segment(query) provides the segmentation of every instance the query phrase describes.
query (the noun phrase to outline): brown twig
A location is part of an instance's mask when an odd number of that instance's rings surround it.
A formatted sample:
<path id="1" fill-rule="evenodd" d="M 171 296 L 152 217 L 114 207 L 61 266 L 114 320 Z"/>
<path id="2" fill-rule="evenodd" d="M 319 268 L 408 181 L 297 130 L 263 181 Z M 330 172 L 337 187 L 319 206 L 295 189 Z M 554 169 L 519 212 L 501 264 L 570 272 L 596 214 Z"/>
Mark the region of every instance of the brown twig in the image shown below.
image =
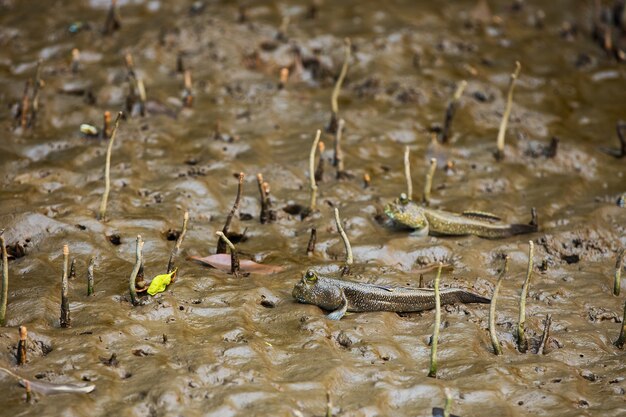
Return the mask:
<path id="1" fill-rule="evenodd" d="M 430 203 L 430 199 L 433 180 L 437 165 L 437 158 L 431 158 L 429 168 L 424 185 L 424 190 L 423 197 L 422 201 L 424 205 L 428 206 Z"/>
<path id="2" fill-rule="evenodd" d="M 444 122 L 440 137 L 440 142 L 444 144 L 448 142 L 452 122 L 459 104 L 459 101 L 467 85 L 467 81 L 463 80 L 459 83 L 452 99 L 448 105 L 446 110 Z"/>
<path id="3" fill-rule="evenodd" d="M 285 67 L 282 67 L 280 71 L 278 89 L 282 89 L 286 87 L 289 77 L 289 68 Z"/>
<path id="4" fill-rule="evenodd" d="M 19 334 L 19 339 L 17 349 L 17 364 L 22 365 L 26 364 L 27 360 L 27 328 L 24 326 L 19 326 L 18 330 Z"/>
<path id="5" fill-rule="evenodd" d="M 75 74 L 79 72 L 80 68 L 80 52 L 78 48 L 73 48 L 71 52 L 71 62 L 70 66 L 71 72 Z"/>
<path id="6" fill-rule="evenodd" d="M 498 134 L 497 138 L 497 142 L 496 159 L 501 161 L 504 157 L 505 135 L 509 117 L 511 112 L 513 97 L 513 91 L 521 69 L 521 65 L 519 61 L 516 61 L 515 65 L 516 65 L 514 72 L 510 76 L 510 78 L 505 109 L 502 117 Z"/>
<path id="7" fill-rule="evenodd" d="M 63 245 L 63 272 L 61 284 L 61 302 L 60 325 L 63 328 L 67 328 L 71 327 L 70 309 L 69 304 L 68 293 L 69 285 L 68 281 L 69 265 L 69 250 L 68 245 Z"/>
<path id="8" fill-rule="evenodd" d="M 25 84 L 24 90 L 21 103 L 20 110 L 20 125 L 23 130 L 27 128 L 28 126 L 30 110 L 30 99 L 28 93 L 33 80 L 28 79 Z"/>
<path id="9" fill-rule="evenodd" d="M 187 230 L 187 226 L 189 218 L 188 210 L 184 212 L 182 228 L 181 232 L 173 249 L 170 255 L 167 267 L 167 274 L 171 273 L 175 269 L 174 262 L 175 259 L 178 255 Z"/>
<path id="10" fill-rule="evenodd" d="M 550 326 L 551 326 L 552 319 L 552 315 L 548 313 L 546 316 L 544 323 L 544 330 L 542 336 L 541 341 L 536 353 L 546 354 L 546 346 L 549 339 Z"/>
<path id="11" fill-rule="evenodd" d="M 238 176 L 238 186 L 236 198 L 231 210 L 227 216 L 222 232 L 227 237 L 229 230 L 232 219 L 237 211 L 239 207 L 243 191 L 244 173 L 240 172 Z M 216 254 L 226 253 L 227 244 L 222 238 L 218 238 Z"/>
<path id="12" fill-rule="evenodd" d="M 176 62 L 176 72 L 179 73 L 184 73 L 185 71 L 184 58 L 183 60 L 184 54 L 181 50 L 177 53 Z"/>
<path id="13" fill-rule="evenodd" d="M 70 281 L 76 278 L 76 259 L 72 257 L 70 265 L 69 279 Z"/>
<path id="14" fill-rule="evenodd" d="M 441 323 L 441 311 L 440 288 L 440 279 L 443 265 L 440 261 L 435 281 L 434 291 L 435 299 L 435 320 L 433 334 L 431 341 L 431 347 L 430 364 L 428 377 L 437 378 L 437 372 L 438 368 L 437 359 L 437 352 L 439 335 Z"/>
<path id="15" fill-rule="evenodd" d="M 109 139 L 111 136 L 111 115 L 110 111 L 105 111 L 103 115 L 103 128 L 101 133 L 102 137 L 102 138 Z"/>
<path id="16" fill-rule="evenodd" d="M 90 296 L 94 295 L 94 270 L 96 257 L 92 256 L 89 262 L 89 264 L 87 270 L 87 295 Z"/>
<path id="17" fill-rule="evenodd" d="M 519 317 L 517 331 L 517 344 L 519 352 L 526 353 L 528 347 L 528 343 L 525 334 L 525 326 L 526 300 L 531 277 L 532 277 L 533 267 L 534 245 L 532 239 L 529 243 L 528 261 L 526 277 L 521 290 L 519 309 Z"/>
<path id="18" fill-rule="evenodd" d="M 315 251 L 315 247 L 317 238 L 317 235 L 316 228 L 312 228 L 311 231 L 310 237 L 307 246 L 307 254 L 308 256 L 312 256 Z"/>
<path id="19" fill-rule="evenodd" d="M 137 279 L 141 270 L 143 266 L 143 254 L 142 252 L 144 243 L 141 237 L 141 235 L 137 235 L 136 244 L 136 260 L 134 266 L 129 279 L 129 291 L 131 300 L 131 304 L 135 306 L 138 304 L 137 291 Z"/>
<path id="20" fill-rule="evenodd" d="M 325 417 L 333 417 L 332 409 L 333 407 L 330 394 L 330 390 L 327 390 L 326 393 L 326 410 Z"/>
<path id="21" fill-rule="evenodd" d="M 349 38 L 345 38 L 344 41 L 345 55 L 344 62 L 341 69 L 339 76 L 335 85 L 331 97 L 331 119 L 327 128 L 328 133 L 335 133 L 337 129 L 338 115 L 338 99 L 341 88 L 345 77 L 347 73 L 351 52 L 351 42 Z"/>
<path id="22" fill-rule="evenodd" d="M 112 150 L 119 124 L 122 114 L 122 112 L 119 112 L 116 118 L 115 125 L 112 132 L 107 149 L 105 165 L 105 188 L 102 199 L 100 207 L 98 214 L 98 220 L 104 221 L 105 220 L 107 204 L 110 190 L 110 172 L 111 156 Z"/>
<path id="23" fill-rule="evenodd" d="M 236 277 L 238 277 L 240 272 L 240 264 L 238 254 L 235 246 L 234 245 L 223 232 L 217 231 L 216 234 L 219 238 L 221 240 L 227 245 L 230 250 L 231 256 L 231 273 Z"/>
<path id="24" fill-rule="evenodd" d="M 620 142 L 620 146 L 619 157 L 622 158 L 626 157 L 626 122 L 622 121 L 618 121 L 616 125 L 616 130 L 618 138 Z M 624 10 L 626 10 L 626 5 L 624 5 Z"/>
<path id="25" fill-rule="evenodd" d="M 624 253 L 625 255 L 626 248 L 622 248 L 618 251 L 616 260 L 614 276 L 614 286 L 613 293 L 616 297 L 620 295 L 621 287 L 621 271 L 623 267 Z"/>
<path id="26" fill-rule="evenodd" d="M 311 194 L 310 199 L 310 203 L 309 207 L 311 212 L 316 211 L 316 206 L 317 192 L 318 188 L 315 179 L 315 154 L 319 140 L 321 135 L 321 131 L 317 129 L 316 135 L 311 148 L 309 156 L 309 170 L 310 186 Z"/>
<path id="27" fill-rule="evenodd" d="M 261 205 L 260 216 L 260 223 L 263 224 L 270 223 L 274 220 L 275 214 L 271 209 L 271 201 L 269 197 L 270 191 L 270 187 L 268 182 L 265 182 L 261 173 L 257 173 L 257 181 L 261 199 L 260 200 Z"/>
<path id="28" fill-rule="evenodd" d="M 405 178 L 407 185 L 407 196 L 408 200 L 412 200 L 413 190 L 410 167 L 410 147 L 406 145 L 404 155 L 404 168 Z"/>
<path id="29" fill-rule="evenodd" d="M 507 254 L 504 259 L 504 265 L 499 277 L 494 288 L 490 306 L 489 317 L 489 331 L 492 344 L 494 351 L 495 355 L 502 355 L 502 348 L 498 340 L 495 325 L 495 317 L 497 297 L 501 283 L 508 271 L 508 265 L 509 257 Z"/>
<path id="30" fill-rule="evenodd" d="M 6 316 L 8 297 L 8 286 L 9 282 L 8 263 L 8 255 L 6 247 L 6 243 L 3 235 L 4 229 L 0 230 L 0 246 L 2 265 L 2 282 L 0 292 L 0 326 L 4 326 L 6 322 Z"/>
<path id="31" fill-rule="evenodd" d="M 342 275 L 348 274 L 353 263 L 353 255 L 351 245 L 343 226 L 339 215 L 339 211 L 335 206 L 334 210 L 334 214 L 337 228 L 340 235 L 344 244 L 346 252 L 346 258 L 344 267 L 342 269 Z"/>
<path id="32" fill-rule="evenodd" d="M 337 171 L 336 176 L 337 180 L 346 177 L 344 165 L 343 154 L 341 147 L 341 141 L 343 132 L 345 125 L 345 121 L 343 118 L 339 120 L 335 136 L 334 147 L 334 151 L 333 166 L 335 166 Z"/>
<path id="33" fill-rule="evenodd" d="M 130 85 L 129 94 L 126 99 L 126 110 L 132 115 L 139 113 L 140 116 L 145 116 L 145 108 L 146 96 L 145 87 L 142 79 L 137 77 L 137 74 L 135 70 L 134 60 L 132 54 L 128 53 L 124 57 L 125 63 L 127 70 L 127 77 Z M 135 105 L 138 99 L 139 102 L 137 111 L 135 111 Z"/>
<path id="34" fill-rule="evenodd" d="M 29 122 L 29 127 L 34 127 L 35 125 L 39 110 L 39 102 L 40 90 L 45 84 L 43 80 L 41 80 L 41 74 L 42 60 L 39 60 L 37 64 L 35 80 L 33 87 L 32 106 L 31 114 Z"/>
<path id="35" fill-rule="evenodd" d="M 103 31 L 105 35 L 109 35 L 121 28 L 121 20 L 119 15 L 119 11 L 117 9 L 117 0 L 111 0 L 111 4 L 107 14 L 104 27 L 104 31 Z"/>
<path id="36" fill-rule="evenodd" d="M 363 176 L 364 188 L 369 188 L 369 187 L 371 183 L 371 178 L 369 173 L 364 173 Z"/>
<path id="37" fill-rule="evenodd" d="M 325 145 L 323 141 L 318 142 L 318 147 L 319 155 L 317 167 L 315 171 L 315 178 L 316 182 L 323 182 L 324 172 L 324 162 L 323 153 L 325 150 Z"/>
<path id="38" fill-rule="evenodd" d="M 624 304 L 622 323 L 620 334 L 614 345 L 620 349 L 623 349 L 625 344 L 626 344 L 626 301 Z"/>
<path id="39" fill-rule="evenodd" d="M 146 99 L 146 92 L 144 83 L 143 78 L 137 78 L 136 80 L 136 84 L 139 100 L 139 112 L 140 116 L 144 117 L 146 113 L 146 105 L 145 107 Z"/>
<path id="40" fill-rule="evenodd" d="M 32 396 L 31 385 L 29 380 L 22 379 L 25 390 L 25 402 L 27 403 L 31 403 L 32 401 Z"/>
<path id="41" fill-rule="evenodd" d="M 184 71 L 184 84 L 183 101 L 184 107 L 188 108 L 192 108 L 194 98 L 192 88 L 192 80 L 191 71 L 188 69 Z"/>

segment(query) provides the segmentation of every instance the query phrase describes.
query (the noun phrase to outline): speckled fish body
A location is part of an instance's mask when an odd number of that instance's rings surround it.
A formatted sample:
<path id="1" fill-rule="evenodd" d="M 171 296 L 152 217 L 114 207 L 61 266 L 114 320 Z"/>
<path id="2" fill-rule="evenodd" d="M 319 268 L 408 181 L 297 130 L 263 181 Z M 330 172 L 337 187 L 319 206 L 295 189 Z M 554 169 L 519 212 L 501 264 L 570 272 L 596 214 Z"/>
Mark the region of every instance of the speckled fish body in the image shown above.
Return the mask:
<path id="1" fill-rule="evenodd" d="M 293 292 L 293 296 L 298 302 L 317 305 L 323 309 L 333 311 L 329 317 L 337 319 L 341 317 L 345 311 L 357 312 L 380 311 L 403 312 L 414 312 L 432 309 L 435 307 L 435 295 L 433 289 L 415 289 L 400 287 L 391 287 L 368 284 L 323 277 L 313 271 L 309 270 L 295 286 Z M 464 303 L 490 303 L 489 299 L 462 289 L 449 288 L 440 290 L 440 296 L 441 304 Z M 343 308 L 343 313 L 337 312 Z"/>
<path id="2" fill-rule="evenodd" d="M 385 213 L 396 223 L 422 234 L 458 236 L 469 235 L 475 235 L 480 237 L 494 239 L 507 237 L 520 234 L 536 232 L 537 224 L 508 224 L 503 222 L 495 216 L 485 213 L 468 213 L 458 214 L 441 210 L 426 208 L 412 201 L 401 198 L 385 206 Z"/>
<path id="3" fill-rule="evenodd" d="M 429 228 L 429 233 L 433 234 L 461 236 L 462 235 L 475 235 L 480 237 L 494 239 L 507 237 L 520 234 L 531 233 L 537 231 L 536 225 L 524 224 L 508 224 L 498 221 L 489 221 L 466 215 L 461 215 L 440 210 L 428 209 L 423 209 L 423 212 L 428 222 Z"/>

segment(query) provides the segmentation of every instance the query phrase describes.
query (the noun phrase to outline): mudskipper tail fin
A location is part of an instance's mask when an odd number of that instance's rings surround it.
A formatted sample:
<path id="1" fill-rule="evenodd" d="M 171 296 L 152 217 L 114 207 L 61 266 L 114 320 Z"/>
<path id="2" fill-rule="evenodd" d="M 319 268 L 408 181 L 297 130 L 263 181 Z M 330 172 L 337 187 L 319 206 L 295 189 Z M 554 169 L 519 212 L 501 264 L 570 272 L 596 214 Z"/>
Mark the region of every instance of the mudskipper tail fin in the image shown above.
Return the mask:
<path id="1" fill-rule="evenodd" d="M 451 289 L 441 292 L 441 303 L 443 304 L 462 303 L 466 304 L 473 303 L 482 303 L 487 304 L 491 302 L 491 300 L 480 295 L 471 292 L 466 290 L 458 289 Z"/>
<path id="2" fill-rule="evenodd" d="M 516 235 L 524 234 L 533 233 L 538 231 L 538 226 L 535 224 L 511 224 L 509 228 L 510 234 L 511 236 Z"/>
<path id="3" fill-rule="evenodd" d="M 511 224 L 509 228 L 510 234 L 511 236 L 516 235 L 522 234 L 533 233 L 538 231 L 538 226 L 537 213 L 534 207 L 531 210 L 531 221 L 527 224 Z"/>

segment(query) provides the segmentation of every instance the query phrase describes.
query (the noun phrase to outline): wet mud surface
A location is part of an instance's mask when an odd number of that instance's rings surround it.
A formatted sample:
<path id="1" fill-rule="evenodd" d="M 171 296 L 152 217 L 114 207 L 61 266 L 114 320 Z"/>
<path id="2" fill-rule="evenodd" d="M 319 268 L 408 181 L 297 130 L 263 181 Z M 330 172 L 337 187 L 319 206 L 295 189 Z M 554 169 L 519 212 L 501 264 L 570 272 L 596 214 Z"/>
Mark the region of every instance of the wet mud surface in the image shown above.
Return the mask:
<path id="1" fill-rule="evenodd" d="M 621 325 L 624 298 L 611 295 L 616 252 L 626 244 L 626 210 L 614 203 L 626 190 L 626 162 L 599 151 L 599 147 L 619 148 L 614 125 L 625 117 L 626 67 L 591 39 L 591 6 L 585 2 L 492 1 L 487 15 L 472 2 L 321 2 L 312 18 L 309 2 L 249 2 L 243 20 L 238 5 L 230 2 L 119 1 L 123 26 L 108 37 L 101 33 L 109 1 L 45 2 L 0 0 L 0 224 L 9 248 L 10 281 L 6 327 L 0 328 L 0 364 L 30 379 L 61 383 L 89 381 L 97 386 L 92 394 L 37 395 L 34 404 L 24 404 L 24 391 L 9 377 L 0 378 L 2 415 L 246 416 L 251 415 L 322 416 L 330 390 L 334 416 L 428 415 L 444 403 L 444 387 L 451 389 L 455 415 L 546 416 L 618 416 L 626 414 L 625 352 L 613 346 Z M 352 280 L 418 287 L 420 269 L 440 260 L 454 266 L 442 276 L 442 286 L 465 287 L 490 297 L 505 253 L 511 257 L 510 270 L 501 287 L 496 322 L 505 355 L 494 356 L 487 331 L 488 305 L 444 306 L 439 344 L 439 379 L 427 378 L 434 311 L 399 315 L 387 312 L 349 314 L 338 322 L 328 320 L 317 306 L 296 304 L 290 291 L 309 266 L 338 277 L 345 253 L 332 216 L 337 206 L 355 253 Z M 527 223 L 531 206 L 538 209 L 540 232 L 499 240 L 413 236 L 380 223 L 383 205 L 406 189 L 401 155 L 410 145 L 415 194 L 420 194 L 430 157 L 438 158 L 431 205 L 452 211 L 481 210 L 496 213 L 511 222 Z M 347 121 L 342 146 L 348 178 L 337 180 L 331 163 L 333 136 L 323 132 L 325 173 L 319 185 L 318 211 L 303 219 L 283 207 L 309 204 L 308 153 L 316 131 L 329 124 L 331 88 L 343 62 L 343 38 L 352 39 L 352 59 L 339 101 L 339 115 Z M 124 54 L 131 53 L 147 93 L 146 115 L 122 120 L 112 155 L 110 195 L 106 223 L 95 220 L 104 186 L 103 171 L 107 140 L 82 137 L 78 128 L 83 122 L 100 126 L 103 112 L 122 110 L 128 91 Z M 186 259 L 215 253 L 216 237 L 235 198 L 238 172 L 246 174 L 241 208 L 230 229 L 246 235 L 238 245 L 243 257 L 283 267 L 277 274 L 236 277 Z M 128 279 L 134 264 L 136 234 L 143 236 L 146 277 L 163 273 L 185 210 L 190 212 L 189 228 L 178 262 L 178 279 L 166 291 L 133 308 L 129 302 Z M 41 58 L 44 81 L 36 125 L 22 130 L 11 113 Z M 535 241 L 535 268 L 527 303 L 528 354 L 517 353 L 514 340 L 520 290 L 526 270 L 528 240 Z M 523 64 L 509 124 L 504 160 L 496 163 L 493 154 L 509 78 L 516 59 Z M 76 260 L 77 277 L 70 281 L 71 329 L 58 327 L 63 244 Z M 460 100 L 447 146 L 431 141 L 458 83 L 464 78 L 469 84 Z M 276 222 L 260 225 L 257 172 L 269 182 Z M 176 70 L 178 56 L 193 75 L 194 107 L 182 108 L 183 75 Z M 28 363 L 17 368 L 15 354 L 20 324 L 29 327 Z M 546 313 L 553 316 L 546 354 L 536 354 Z M 95 254 L 95 296 L 86 296 L 86 268 Z M 317 249 L 310 258 L 305 251 L 312 226 L 317 229 Z M 71 71 L 71 49 L 82 51 L 78 72 Z M 278 89 L 280 68 L 291 68 L 285 88 Z M 553 136 L 560 138 L 556 156 L 547 151 Z M 433 270 L 422 274 L 427 286 L 435 280 Z M 290 17 L 287 29 L 277 36 L 285 17 Z M 365 189 L 363 174 L 372 178 Z"/>

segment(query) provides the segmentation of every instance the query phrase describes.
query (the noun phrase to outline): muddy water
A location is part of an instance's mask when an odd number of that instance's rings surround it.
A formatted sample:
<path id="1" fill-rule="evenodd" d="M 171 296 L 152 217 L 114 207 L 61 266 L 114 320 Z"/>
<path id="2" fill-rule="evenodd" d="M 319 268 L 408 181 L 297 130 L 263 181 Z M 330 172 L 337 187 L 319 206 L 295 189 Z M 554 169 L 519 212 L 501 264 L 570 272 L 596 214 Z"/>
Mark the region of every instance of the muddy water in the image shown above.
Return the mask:
<path id="1" fill-rule="evenodd" d="M 610 295 L 616 250 L 626 244 L 626 212 L 614 203 L 626 189 L 624 162 L 598 151 L 598 146 L 617 147 L 614 124 L 625 115 L 626 70 L 590 40 L 590 11 L 586 3 L 526 1 L 519 11 L 508 2 L 492 1 L 490 23 L 477 24 L 473 1 L 418 4 L 409 1 L 321 3 L 314 19 L 307 18 L 308 2 L 252 2 L 246 9 L 247 22 L 238 23 L 238 6 L 227 2 L 197 2 L 205 6 L 191 13 L 192 2 L 120 1 L 123 27 L 107 38 L 100 34 L 108 1 L 58 2 L 0 1 L 0 90 L 2 137 L 0 144 L 0 221 L 9 245 L 25 245 L 26 256 L 11 260 L 7 326 L 0 329 L 0 363 L 27 377 L 53 382 L 91 381 L 97 388 L 92 394 L 43 397 L 26 406 L 22 388 L 6 377 L 0 380 L 2 415 L 184 415 L 189 416 L 324 415 L 326 390 L 331 392 L 334 416 L 431 415 L 431 407 L 444 405 L 444 387 L 452 390 L 454 415 L 616 416 L 626 414 L 624 353 L 611 345 L 618 335 L 624 298 Z M 481 305 L 445 307 L 442 320 L 439 379 L 426 378 L 434 312 L 401 316 L 388 312 L 352 314 L 337 322 L 328 321 L 318 307 L 295 304 L 290 290 L 307 266 L 337 275 L 344 251 L 333 222 L 332 207 L 339 207 L 357 260 L 352 279 L 417 287 L 416 268 L 443 260 L 455 268 L 443 276 L 443 286 L 463 286 L 490 296 L 504 253 L 511 255 L 510 274 L 503 283 L 496 321 L 505 355 L 493 356 L 487 331 L 488 308 Z M 450 210 L 478 209 L 494 212 L 511 221 L 527 222 L 531 206 L 538 208 L 541 232 L 493 242 L 474 238 L 416 238 L 378 223 L 383 204 L 405 189 L 401 152 L 410 145 L 416 195 L 420 194 L 428 159 L 434 155 L 453 167 L 436 171 L 432 204 Z M 308 204 L 307 157 L 315 131 L 328 123 L 332 84 L 343 60 L 342 41 L 349 35 L 355 48 L 339 106 L 347 127 L 344 137 L 345 164 L 353 178 L 336 182 L 330 163 L 333 136 L 324 133 L 326 172 L 319 191 L 319 211 L 301 221 L 280 209 L 289 204 Z M 123 53 L 132 53 L 153 109 L 165 107 L 178 115 L 151 114 L 122 121 L 112 160 L 112 188 L 106 224 L 94 219 L 104 187 L 103 172 L 106 142 L 79 136 L 80 123 L 100 124 L 103 110 L 119 111 L 127 91 Z M 247 173 L 240 217 L 233 222 L 233 230 L 247 233 L 239 248 L 246 257 L 285 267 L 281 273 L 238 278 L 183 259 L 215 253 L 215 238 L 235 197 L 238 171 Z M 134 237 L 143 235 L 146 275 L 163 274 L 173 242 L 166 239 L 168 229 L 179 229 L 184 210 L 190 211 L 190 228 L 183 247 L 178 281 L 164 293 L 133 309 L 128 302 L 127 281 L 134 263 Z M 546 355 L 517 353 L 512 335 L 530 238 L 536 242 L 535 273 L 529 294 L 527 327 L 533 353 L 540 340 L 545 314 L 552 313 L 553 325 Z M 44 60 L 42 108 L 34 129 L 16 129 L 10 111 L 40 58 Z M 492 155 L 508 81 L 516 59 L 523 64 L 508 132 L 505 162 L 496 163 Z M 63 243 L 77 260 L 77 278 L 70 283 L 72 328 L 59 329 L 60 281 Z M 432 146 L 429 129 L 442 122 L 446 104 L 461 79 L 469 81 L 452 128 L 450 146 Z M 269 183 L 278 221 L 261 226 L 255 174 L 260 171 Z M 176 57 L 181 52 L 194 77 L 195 107 L 181 111 L 182 75 L 176 72 Z M 277 88 L 279 68 L 293 64 L 292 44 L 300 47 L 306 66 L 281 91 Z M 29 327 L 29 363 L 17 369 L 14 356 L 19 324 Z M 86 297 L 86 266 L 96 254 L 95 297 Z M 561 139 L 555 159 L 538 155 L 554 135 Z M 83 56 L 78 74 L 69 71 L 70 50 L 76 46 Z M 315 255 L 305 256 L 310 228 L 319 230 Z M 290 16 L 286 43 L 275 38 L 283 17 Z M 579 28 L 570 41 L 560 33 L 565 21 Z M 71 35 L 67 28 L 74 22 L 85 22 L 87 28 Z M 94 102 L 67 91 L 90 90 Z M 108 237 L 118 233 L 122 243 L 114 246 Z M 364 173 L 371 175 L 371 187 L 363 188 Z"/>

